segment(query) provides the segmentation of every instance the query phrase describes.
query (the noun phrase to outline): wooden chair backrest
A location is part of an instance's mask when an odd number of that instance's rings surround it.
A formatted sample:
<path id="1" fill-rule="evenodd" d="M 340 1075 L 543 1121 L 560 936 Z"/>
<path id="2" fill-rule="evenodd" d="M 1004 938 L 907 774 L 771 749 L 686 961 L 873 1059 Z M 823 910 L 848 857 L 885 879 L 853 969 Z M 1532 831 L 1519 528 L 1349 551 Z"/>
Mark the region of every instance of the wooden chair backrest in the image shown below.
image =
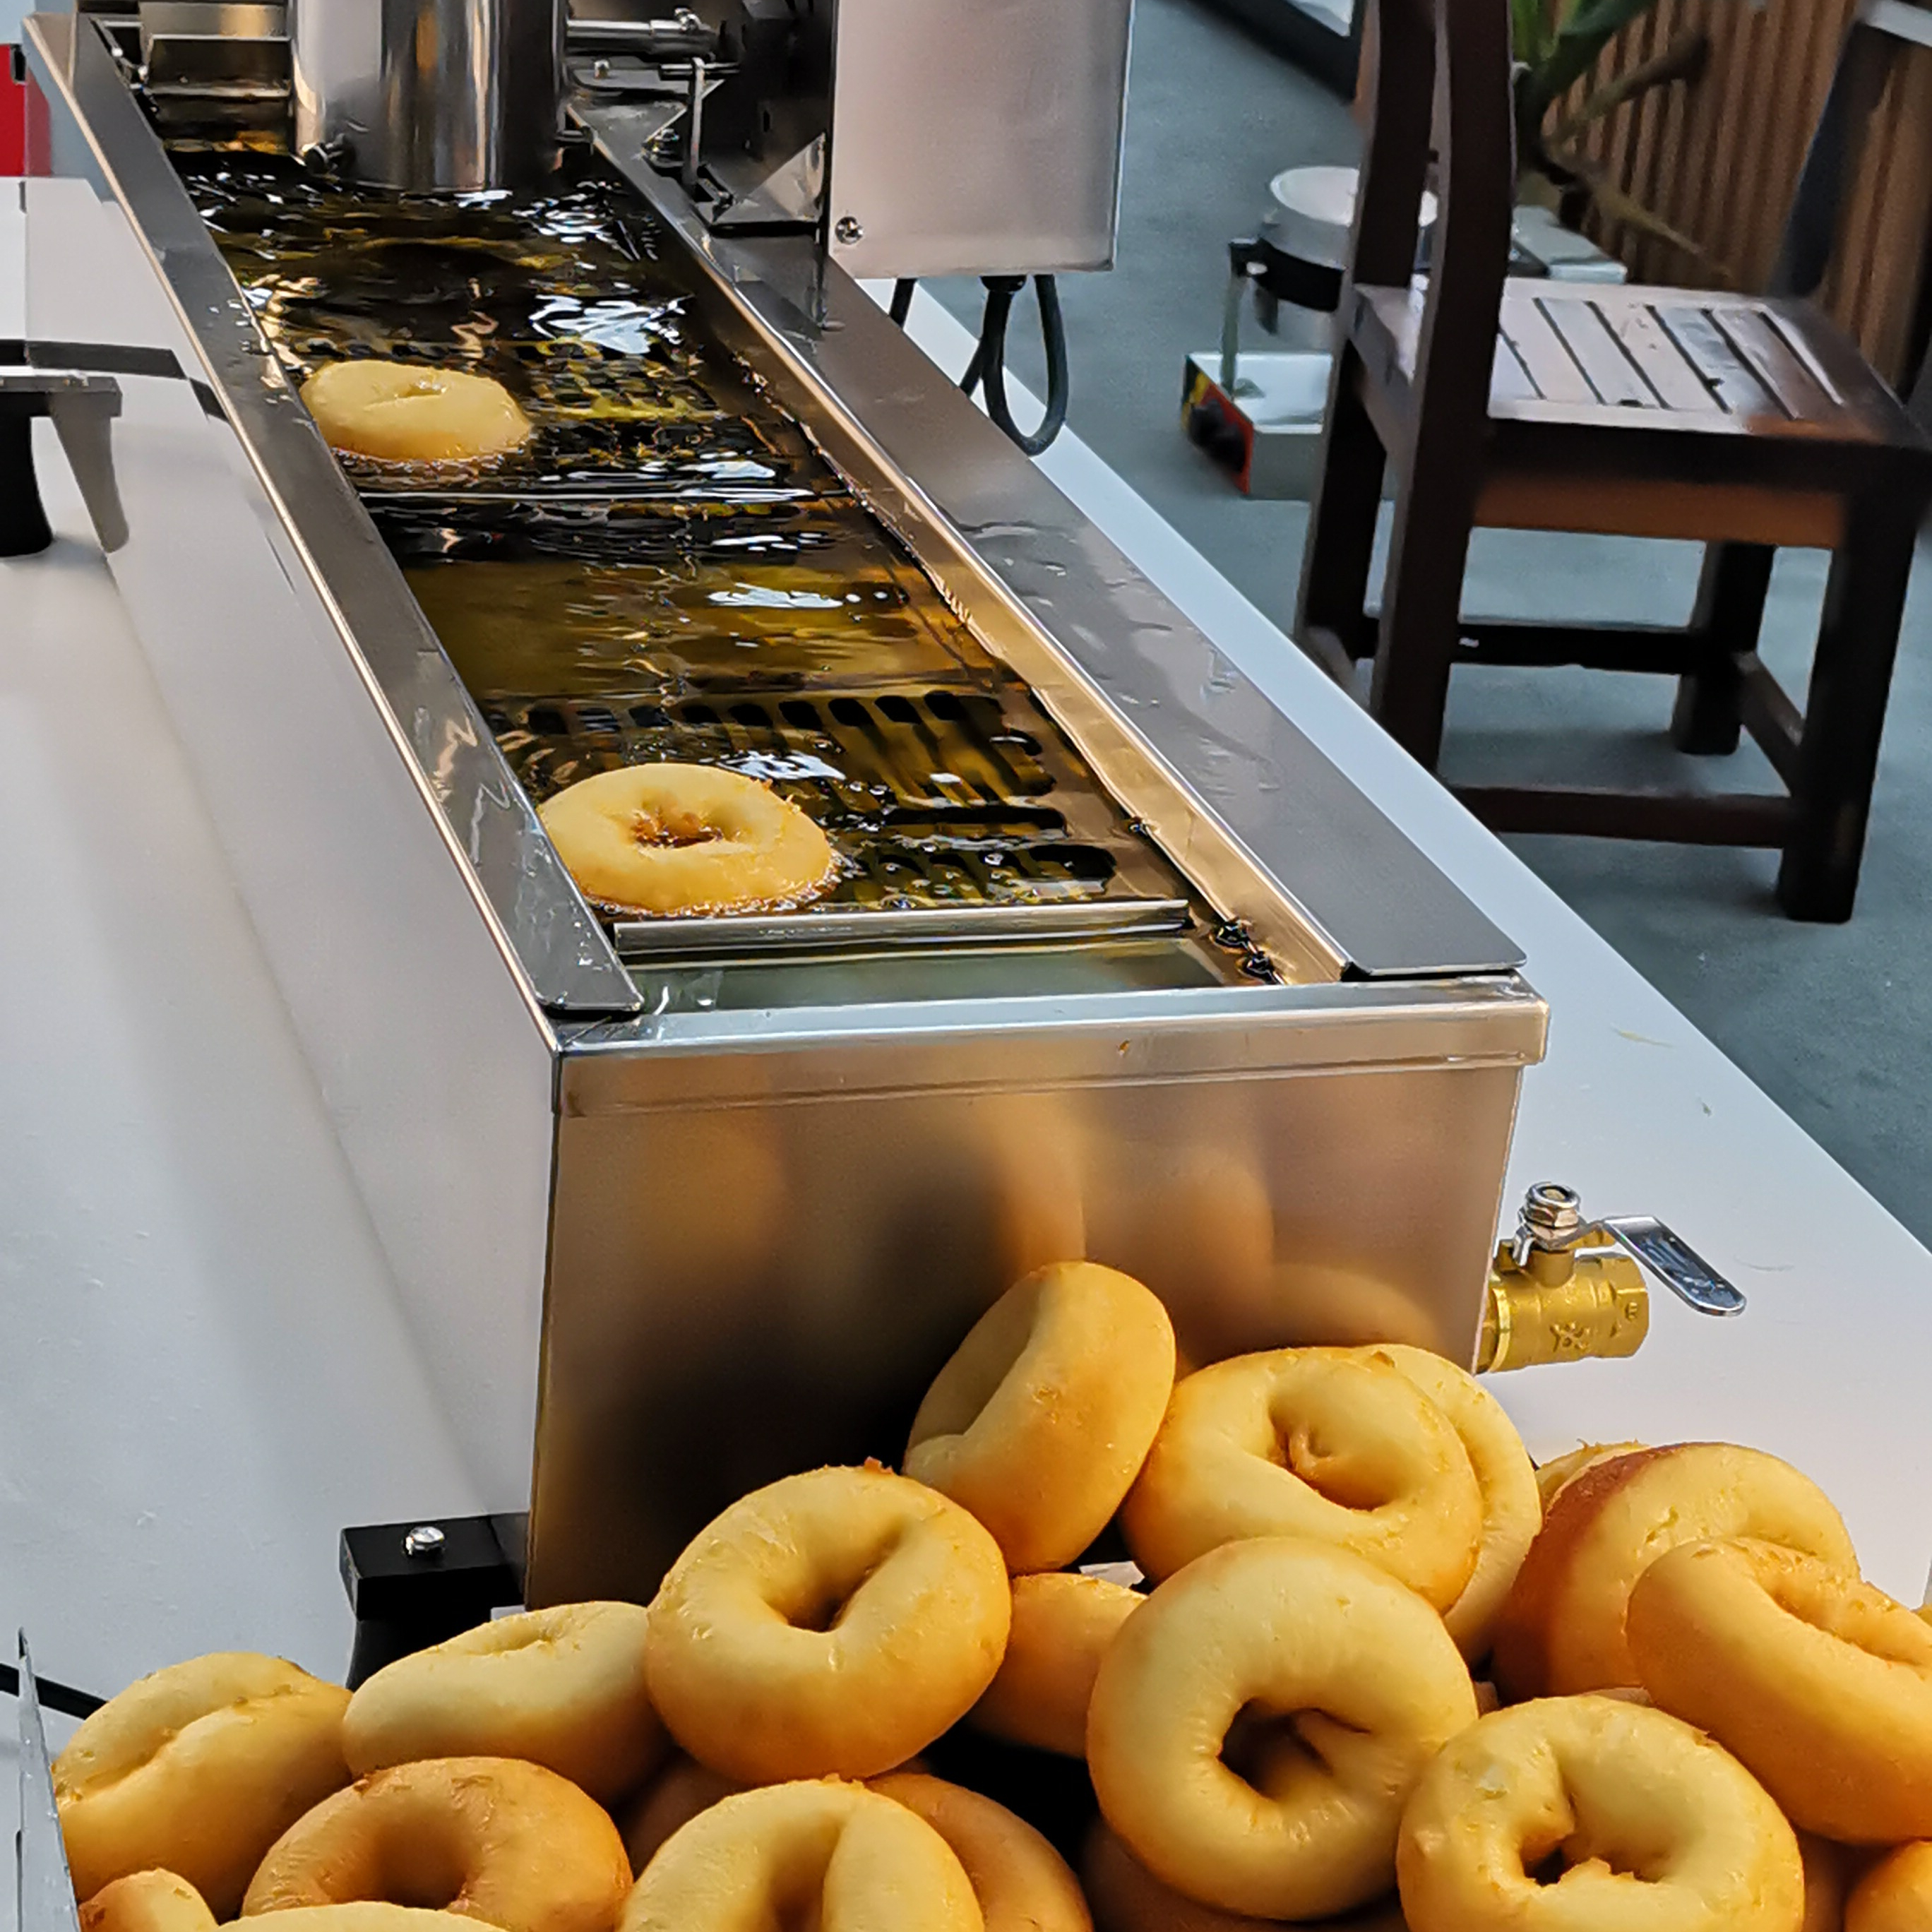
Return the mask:
<path id="1" fill-rule="evenodd" d="M 1485 416 L 1499 310 L 1510 253 L 1516 174 L 1508 0 L 1375 0 L 1376 59 L 1370 94 L 1370 122 L 1358 190 L 1348 280 L 1352 286 L 1406 287 L 1414 272 L 1432 122 L 1442 132 L 1435 182 L 1438 212 L 1431 242 L 1429 286 L 1418 355 L 1416 383 L 1425 406 L 1431 389 L 1473 400 Z M 1352 295 L 1345 291 L 1343 315 L 1351 313 Z"/>

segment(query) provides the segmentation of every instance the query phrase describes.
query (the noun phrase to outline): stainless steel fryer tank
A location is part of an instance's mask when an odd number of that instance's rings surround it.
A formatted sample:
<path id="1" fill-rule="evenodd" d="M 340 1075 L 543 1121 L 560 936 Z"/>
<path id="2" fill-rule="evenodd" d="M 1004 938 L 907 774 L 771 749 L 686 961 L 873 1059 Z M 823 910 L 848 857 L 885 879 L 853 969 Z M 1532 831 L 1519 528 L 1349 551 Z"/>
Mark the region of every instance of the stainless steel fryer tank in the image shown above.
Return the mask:
<path id="1" fill-rule="evenodd" d="M 493 1509 L 527 1513 L 530 1600 L 647 1593 L 681 1542 L 722 1503 L 764 1479 L 821 1460 L 897 1454 L 922 1387 L 978 1311 L 1029 1264 L 1082 1252 L 1142 1274 L 1167 1298 L 1192 1359 L 1273 1342 L 1401 1336 L 1471 1359 L 1522 1070 L 1541 1054 L 1546 1016 L 1510 944 L 833 268 L 818 322 L 795 307 L 796 244 L 706 236 L 674 187 L 643 167 L 628 109 L 578 103 L 578 117 L 652 215 L 692 291 L 688 314 L 872 508 L 1182 884 L 1187 932 L 1005 931 L 994 944 L 932 925 L 664 936 L 600 920 L 564 873 L 494 731 L 294 392 L 95 22 L 41 14 L 27 34 L 62 180 L 28 182 L 28 331 L 41 343 L 165 349 L 185 380 L 123 368 L 114 453 L 130 534 L 110 560 L 480 1488 Z M 1230 969 L 1203 919 L 1234 931 L 1268 979 Z"/>

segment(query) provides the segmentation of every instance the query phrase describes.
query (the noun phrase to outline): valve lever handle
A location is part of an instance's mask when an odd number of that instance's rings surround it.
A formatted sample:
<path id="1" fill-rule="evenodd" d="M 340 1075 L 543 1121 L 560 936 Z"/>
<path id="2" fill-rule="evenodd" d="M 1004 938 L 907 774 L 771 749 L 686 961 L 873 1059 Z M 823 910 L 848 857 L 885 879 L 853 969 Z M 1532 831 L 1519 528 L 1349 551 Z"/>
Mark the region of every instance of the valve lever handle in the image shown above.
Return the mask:
<path id="1" fill-rule="evenodd" d="M 1736 1286 L 1712 1269 L 1679 1235 L 1652 1216 L 1605 1217 L 1594 1224 L 1696 1312 L 1727 1317 L 1742 1312 L 1746 1306 L 1746 1298 Z"/>

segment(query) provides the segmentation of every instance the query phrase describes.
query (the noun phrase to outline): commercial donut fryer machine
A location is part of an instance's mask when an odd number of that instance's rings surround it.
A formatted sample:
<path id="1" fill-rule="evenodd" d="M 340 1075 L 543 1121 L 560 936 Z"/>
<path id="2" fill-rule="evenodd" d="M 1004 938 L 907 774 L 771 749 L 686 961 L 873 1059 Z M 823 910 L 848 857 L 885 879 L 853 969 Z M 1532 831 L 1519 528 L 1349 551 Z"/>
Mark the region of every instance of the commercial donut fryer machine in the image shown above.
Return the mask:
<path id="1" fill-rule="evenodd" d="M 527 1516 L 526 1600 L 646 1595 L 688 1534 L 748 1488 L 794 1468 L 900 1453 L 916 1398 L 978 1312 L 1030 1267 L 1085 1255 L 1146 1280 L 1168 1304 L 1186 1355 L 1302 1341 L 1423 1342 L 1466 1363 L 1477 1344 L 1522 1069 L 1540 1057 L 1546 1009 L 1519 974 L 1520 952 L 903 335 L 852 274 L 1102 266 L 1111 252 L 1126 10 L 1118 0 L 740 1 L 664 20 L 573 22 L 565 126 L 542 168 L 508 184 L 404 193 L 356 177 L 356 156 L 405 154 L 400 187 L 509 151 L 512 116 L 439 146 L 331 122 L 278 7 L 152 0 L 126 14 L 39 14 L 28 24 L 28 66 L 54 172 L 29 183 L 22 363 L 80 371 L 115 414 L 89 502 L 450 1416 L 490 1507 Z M 614 917 L 586 903 L 543 833 L 535 807 L 561 785 L 630 761 L 718 761 L 769 779 L 830 836 L 842 860 L 836 885 L 793 910 L 694 920 Z M 297 396 L 322 363 L 371 353 L 501 378 L 538 425 L 532 443 L 492 467 L 389 470 L 336 458 Z M 1036 50 L 995 60 L 1003 22 L 1060 36 L 1051 88 Z M 976 195 L 1003 151 L 1037 190 Z M 1002 118 L 974 91 L 1018 85 L 1034 107 Z M 1027 130 L 1074 158 L 1046 168 Z"/>

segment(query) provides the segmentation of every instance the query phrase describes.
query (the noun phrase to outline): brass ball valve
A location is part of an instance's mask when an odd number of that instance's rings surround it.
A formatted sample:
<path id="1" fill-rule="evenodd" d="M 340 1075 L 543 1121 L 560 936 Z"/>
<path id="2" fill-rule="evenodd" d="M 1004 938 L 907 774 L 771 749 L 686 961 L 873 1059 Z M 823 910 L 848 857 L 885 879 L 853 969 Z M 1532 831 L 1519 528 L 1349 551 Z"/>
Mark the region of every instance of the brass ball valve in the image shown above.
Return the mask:
<path id="1" fill-rule="evenodd" d="M 1640 1348 L 1649 1330 L 1650 1311 L 1646 1268 L 1700 1313 L 1725 1316 L 1742 1312 L 1745 1300 L 1737 1288 L 1712 1270 L 1677 1234 L 1651 1216 L 1628 1216 L 1586 1222 L 1576 1191 L 1556 1183 L 1539 1183 L 1528 1191 L 1514 1237 L 1498 1244 L 1487 1285 L 1477 1360 L 1478 1370 L 1501 1370 L 1567 1360 L 1628 1357 Z"/>

